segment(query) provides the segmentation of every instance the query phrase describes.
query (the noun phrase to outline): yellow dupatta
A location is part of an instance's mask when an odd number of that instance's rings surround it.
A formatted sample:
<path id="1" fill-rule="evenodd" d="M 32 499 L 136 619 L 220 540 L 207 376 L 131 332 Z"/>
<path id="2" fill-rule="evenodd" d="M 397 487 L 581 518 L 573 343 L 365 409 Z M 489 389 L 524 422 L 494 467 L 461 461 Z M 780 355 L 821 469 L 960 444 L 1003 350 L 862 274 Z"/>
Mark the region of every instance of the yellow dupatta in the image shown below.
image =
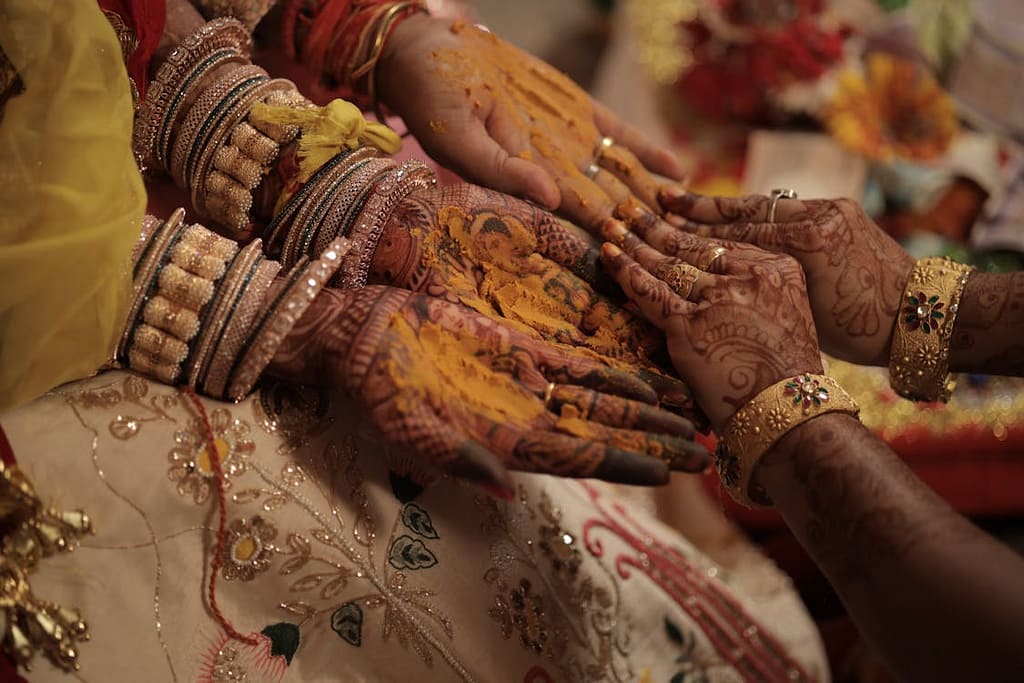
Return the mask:
<path id="1" fill-rule="evenodd" d="M 0 0 L 0 45 L 19 74 L 26 90 L 8 101 L 0 127 L 0 412 L 32 399 L 56 385 L 91 374 L 111 356 L 122 326 L 131 286 L 129 254 L 145 209 L 145 191 L 131 151 L 132 103 L 128 79 L 115 34 L 95 2 L 84 0 Z"/>

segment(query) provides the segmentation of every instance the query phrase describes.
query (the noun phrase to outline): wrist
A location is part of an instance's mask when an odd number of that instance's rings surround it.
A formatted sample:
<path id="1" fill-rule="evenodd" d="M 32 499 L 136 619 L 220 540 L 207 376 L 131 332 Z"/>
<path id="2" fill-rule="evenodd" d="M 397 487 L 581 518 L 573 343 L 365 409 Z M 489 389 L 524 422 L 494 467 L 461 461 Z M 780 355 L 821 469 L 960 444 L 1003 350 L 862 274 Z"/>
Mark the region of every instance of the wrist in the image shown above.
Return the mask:
<path id="1" fill-rule="evenodd" d="M 754 475 L 761 459 L 785 435 L 808 421 L 821 415 L 834 412 L 857 416 L 860 411 L 856 403 L 834 379 L 823 375 L 803 373 L 775 383 L 762 390 L 732 416 L 720 431 L 718 449 L 715 456 L 715 465 L 724 485 L 735 500 L 749 507 L 772 505 L 768 491 L 755 483 Z"/>

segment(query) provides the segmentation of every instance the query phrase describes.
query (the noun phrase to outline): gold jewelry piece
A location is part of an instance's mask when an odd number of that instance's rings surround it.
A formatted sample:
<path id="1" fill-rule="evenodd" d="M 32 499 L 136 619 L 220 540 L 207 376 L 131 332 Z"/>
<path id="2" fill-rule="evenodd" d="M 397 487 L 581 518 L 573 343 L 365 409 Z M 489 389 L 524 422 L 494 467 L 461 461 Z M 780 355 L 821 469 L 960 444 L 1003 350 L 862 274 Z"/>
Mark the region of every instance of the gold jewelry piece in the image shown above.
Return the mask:
<path id="1" fill-rule="evenodd" d="M 835 380 L 827 376 L 804 373 L 778 382 L 763 390 L 735 413 L 727 422 L 721 433 L 715 455 L 715 466 L 725 487 L 736 501 L 748 507 L 770 506 L 772 502 L 760 485 L 751 488 L 751 478 L 760 460 L 770 447 L 791 430 L 810 419 L 826 413 L 837 412 L 857 417 L 860 413 L 857 404 Z"/>
<path id="2" fill-rule="evenodd" d="M 770 193 L 770 204 L 767 219 L 767 223 L 774 223 L 777 204 L 780 198 L 795 199 L 798 197 L 796 190 L 783 188 L 784 189 L 772 189 Z"/>
<path id="3" fill-rule="evenodd" d="M 726 254 L 728 250 L 724 247 L 720 245 L 714 245 L 699 258 L 697 268 L 702 271 L 710 272 L 711 267 L 717 259 Z"/>
<path id="4" fill-rule="evenodd" d="M 692 292 L 694 286 L 701 273 L 699 269 L 687 263 L 676 263 L 666 270 L 661 278 L 677 295 L 686 300 Z"/>
<path id="5" fill-rule="evenodd" d="M 200 311 L 213 295 L 214 291 L 214 282 L 191 274 L 172 263 L 165 265 L 159 275 L 158 285 L 160 294 L 172 301 L 195 311 Z"/>
<path id="6" fill-rule="evenodd" d="M 543 403 L 545 410 L 550 409 L 550 406 L 556 385 L 554 382 L 549 382 L 545 388 L 543 396 Z"/>
<path id="7" fill-rule="evenodd" d="M 973 268 L 945 258 L 936 257 L 918 260 L 912 271 L 894 329 L 890 358 L 890 384 L 899 395 L 914 401 L 948 401 L 956 382 L 948 372 L 950 342 L 962 292 Z"/>
<path id="8" fill-rule="evenodd" d="M 79 611 L 41 598 L 33 589 L 30 578 L 43 560 L 52 556 L 73 551 L 81 537 L 93 533 L 92 521 L 83 510 L 60 510 L 44 505 L 31 481 L 18 466 L 0 461 L 0 525 L 4 530 L 2 541 L 2 580 L 0 584 L 0 599 L 5 615 L 0 631 L 3 650 L 15 664 L 28 671 L 36 653 L 41 653 L 56 667 L 68 672 L 79 669 L 79 644 L 89 639 L 88 628 Z"/>

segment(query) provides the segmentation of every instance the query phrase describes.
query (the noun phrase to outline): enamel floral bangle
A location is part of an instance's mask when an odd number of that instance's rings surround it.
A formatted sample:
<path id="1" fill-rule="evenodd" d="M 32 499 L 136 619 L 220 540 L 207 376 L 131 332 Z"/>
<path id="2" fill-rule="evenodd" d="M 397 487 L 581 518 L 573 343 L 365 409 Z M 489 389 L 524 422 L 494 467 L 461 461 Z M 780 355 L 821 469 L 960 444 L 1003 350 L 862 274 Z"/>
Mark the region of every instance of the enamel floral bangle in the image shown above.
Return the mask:
<path id="1" fill-rule="evenodd" d="M 748 507 L 764 507 L 772 504 L 766 492 L 758 485 L 751 486 L 752 476 L 760 460 L 770 447 L 787 433 L 801 424 L 819 415 L 835 412 L 858 417 L 859 409 L 856 403 L 835 380 L 827 376 L 804 373 L 775 383 L 759 393 L 728 420 L 720 435 L 714 463 L 723 484 L 736 501 Z"/>
<path id="2" fill-rule="evenodd" d="M 948 401 L 955 384 L 948 371 L 950 342 L 961 296 L 972 268 L 946 258 L 919 259 L 912 271 L 894 329 L 890 358 L 890 384 L 899 395 L 914 401 Z"/>

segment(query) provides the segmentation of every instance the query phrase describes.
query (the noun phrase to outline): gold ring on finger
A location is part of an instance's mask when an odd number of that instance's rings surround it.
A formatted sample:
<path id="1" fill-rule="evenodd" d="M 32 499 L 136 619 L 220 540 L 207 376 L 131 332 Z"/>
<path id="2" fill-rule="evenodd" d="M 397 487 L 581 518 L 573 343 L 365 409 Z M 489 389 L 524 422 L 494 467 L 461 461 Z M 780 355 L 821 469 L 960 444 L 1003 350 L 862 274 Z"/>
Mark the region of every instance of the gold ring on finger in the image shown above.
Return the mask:
<path id="1" fill-rule="evenodd" d="M 688 298 L 701 272 L 695 267 L 686 263 L 676 263 L 665 271 L 661 278 L 677 295 L 684 299 Z"/>
<path id="2" fill-rule="evenodd" d="M 697 268 L 708 273 L 715 261 L 725 254 L 727 250 L 726 248 L 720 245 L 713 245 L 706 251 L 702 255 L 698 260 Z"/>
<path id="3" fill-rule="evenodd" d="M 604 154 L 614 144 L 614 139 L 608 136 L 603 136 L 595 146 L 591 162 L 587 166 L 584 173 L 589 179 L 594 180 L 600 169 L 600 163 Z"/>
<path id="4" fill-rule="evenodd" d="M 770 193 L 770 202 L 767 220 L 768 223 L 774 223 L 777 204 L 780 198 L 795 199 L 798 197 L 796 190 L 785 188 L 779 189 L 772 189 Z"/>

